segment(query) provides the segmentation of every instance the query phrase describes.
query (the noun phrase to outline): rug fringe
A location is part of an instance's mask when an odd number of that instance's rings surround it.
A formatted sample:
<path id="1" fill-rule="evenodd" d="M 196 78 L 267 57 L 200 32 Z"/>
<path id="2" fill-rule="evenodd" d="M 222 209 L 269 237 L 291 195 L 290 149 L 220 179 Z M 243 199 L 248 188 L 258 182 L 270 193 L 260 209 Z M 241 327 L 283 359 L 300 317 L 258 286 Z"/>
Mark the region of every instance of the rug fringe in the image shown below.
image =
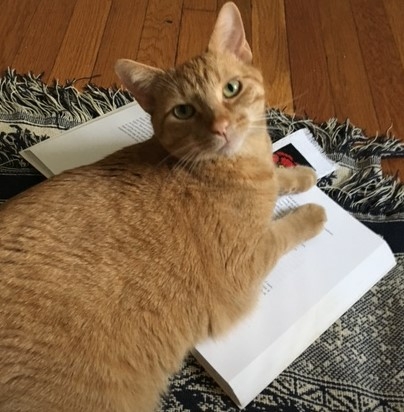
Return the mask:
<path id="1" fill-rule="evenodd" d="M 36 124 L 39 117 L 46 120 L 46 126 L 62 129 L 68 129 L 117 108 L 129 103 L 132 99 L 129 93 L 118 89 L 105 89 L 90 84 L 81 92 L 74 87 L 74 80 L 62 86 L 57 82 L 52 86 L 47 86 L 41 79 L 41 75 L 34 75 L 30 73 L 23 75 L 17 74 L 15 70 L 9 68 L 0 80 L 0 96 L 1 104 L 0 121 L 29 123 Z"/>
<path id="2" fill-rule="evenodd" d="M 271 109 L 267 111 L 267 124 L 271 138 L 275 141 L 283 137 L 288 134 L 303 128 L 309 129 L 316 140 L 327 154 L 335 161 L 339 161 L 344 156 L 355 157 L 359 163 L 365 158 L 381 158 L 389 157 L 404 156 L 404 143 L 392 136 L 382 135 L 373 137 L 369 137 L 364 134 L 363 130 L 351 124 L 348 118 L 343 124 L 336 119 L 331 119 L 326 122 L 319 124 L 315 124 L 311 120 L 288 115 L 277 109 Z"/>
<path id="3" fill-rule="evenodd" d="M 390 216 L 398 214 L 404 214 L 404 185 L 394 176 L 382 176 L 378 170 L 372 167 L 370 167 L 354 173 L 348 178 L 342 182 L 327 186 L 321 188 L 335 201 L 344 208 L 357 216 Z"/>

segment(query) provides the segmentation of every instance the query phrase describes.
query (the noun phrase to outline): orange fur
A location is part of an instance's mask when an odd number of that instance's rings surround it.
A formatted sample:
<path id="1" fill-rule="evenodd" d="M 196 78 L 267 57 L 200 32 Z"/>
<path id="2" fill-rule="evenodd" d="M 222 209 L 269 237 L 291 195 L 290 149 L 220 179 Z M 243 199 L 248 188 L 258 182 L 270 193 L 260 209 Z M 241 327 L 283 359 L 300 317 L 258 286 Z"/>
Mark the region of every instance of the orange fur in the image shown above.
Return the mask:
<path id="1" fill-rule="evenodd" d="M 97 163 L 66 172 L 31 189 L 4 204 L 0 212 L 0 411 L 150 412 L 154 410 L 171 374 L 177 370 L 187 352 L 201 339 L 224 332 L 254 307 L 263 278 L 285 252 L 321 231 L 325 220 L 323 208 L 309 204 L 276 221 L 270 219 L 279 192 L 306 190 L 315 183 L 315 174 L 308 168 L 276 171 L 271 158 L 271 145 L 266 132 L 264 113 L 265 102 L 261 74 L 250 65 L 251 56 L 237 8 L 229 2 L 222 9 L 207 52 L 177 68 L 165 72 L 125 60 L 117 62 L 117 71 L 126 85 L 151 114 L 156 136 L 144 143 L 124 149 Z M 186 120 L 175 119 L 172 107 L 191 103 L 195 114 Z M 241 82 L 241 90 L 235 97 L 225 98 L 222 89 L 233 78 Z"/>

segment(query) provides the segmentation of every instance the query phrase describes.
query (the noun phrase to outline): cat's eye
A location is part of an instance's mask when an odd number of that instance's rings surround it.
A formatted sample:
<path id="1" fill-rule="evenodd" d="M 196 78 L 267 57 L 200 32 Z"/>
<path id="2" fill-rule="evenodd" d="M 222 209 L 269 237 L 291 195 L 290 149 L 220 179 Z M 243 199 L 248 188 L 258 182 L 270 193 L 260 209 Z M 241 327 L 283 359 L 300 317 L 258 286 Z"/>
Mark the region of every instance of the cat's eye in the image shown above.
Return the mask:
<path id="1" fill-rule="evenodd" d="M 182 104 L 175 106 L 172 111 L 174 116 L 178 119 L 182 120 L 186 120 L 192 117 L 195 113 L 195 109 L 192 105 L 188 104 Z"/>
<path id="2" fill-rule="evenodd" d="M 231 80 L 225 85 L 223 89 L 223 93 L 224 97 L 229 98 L 236 97 L 234 96 L 238 95 L 241 90 L 241 85 L 240 81 L 236 80 Z"/>

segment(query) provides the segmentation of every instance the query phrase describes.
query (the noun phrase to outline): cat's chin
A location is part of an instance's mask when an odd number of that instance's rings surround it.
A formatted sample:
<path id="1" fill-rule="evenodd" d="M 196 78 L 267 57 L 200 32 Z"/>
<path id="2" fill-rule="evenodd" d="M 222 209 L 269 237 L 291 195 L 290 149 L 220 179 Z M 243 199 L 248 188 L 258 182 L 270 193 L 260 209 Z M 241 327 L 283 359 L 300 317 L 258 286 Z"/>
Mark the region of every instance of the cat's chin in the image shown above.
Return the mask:
<path id="1" fill-rule="evenodd" d="M 222 147 L 218 149 L 216 153 L 223 156 L 230 157 L 236 155 L 240 152 L 242 144 L 242 143 L 241 139 L 240 141 L 234 141 L 226 142 Z"/>
<path id="2" fill-rule="evenodd" d="M 225 139 L 222 138 L 220 144 L 215 149 L 216 154 L 226 156 L 228 157 L 236 155 L 239 153 L 242 147 L 244 139 L 240 136 L 233 133 L 229 133 Z"/>

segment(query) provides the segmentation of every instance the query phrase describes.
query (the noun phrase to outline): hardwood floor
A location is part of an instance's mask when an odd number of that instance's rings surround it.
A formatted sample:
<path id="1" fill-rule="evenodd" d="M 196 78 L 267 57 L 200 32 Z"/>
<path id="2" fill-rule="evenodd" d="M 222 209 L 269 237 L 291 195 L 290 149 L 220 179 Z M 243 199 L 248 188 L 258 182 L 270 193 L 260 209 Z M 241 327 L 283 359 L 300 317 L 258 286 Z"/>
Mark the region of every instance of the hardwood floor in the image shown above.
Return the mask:
<path id="1" fill-rule="evenodd" d="M 341 120 L 348 118 L 356 125 L 366 130 L 369 136 L 388 131 L 404 140 L 404 0 L 236 0 L 245 22 L 247 36 L 253 51 L 255 62 L 263 71 L 266 82 L 268 104 L 318 120 L 336 117 Z M 164 67 L 172 66 L 205 49 L 218 10 L 225 1 L 219 0 L 0 0 L 0 71 L 10 66 L 22 72 L 44 73 L 43 79 L 49 82 L 56 77 L 61 83 L 69 79 L 83 79 L 77 85 L 83 85 L 89 79 L 96 84 L 108 87 L 117 82 L 113 69 L 115 59 L 122 57 L 136 59 L 144 63 Z M 384 168 L 387 173 L 399 173 L 404 182 L 404 159 L 385 161 Z"/>

